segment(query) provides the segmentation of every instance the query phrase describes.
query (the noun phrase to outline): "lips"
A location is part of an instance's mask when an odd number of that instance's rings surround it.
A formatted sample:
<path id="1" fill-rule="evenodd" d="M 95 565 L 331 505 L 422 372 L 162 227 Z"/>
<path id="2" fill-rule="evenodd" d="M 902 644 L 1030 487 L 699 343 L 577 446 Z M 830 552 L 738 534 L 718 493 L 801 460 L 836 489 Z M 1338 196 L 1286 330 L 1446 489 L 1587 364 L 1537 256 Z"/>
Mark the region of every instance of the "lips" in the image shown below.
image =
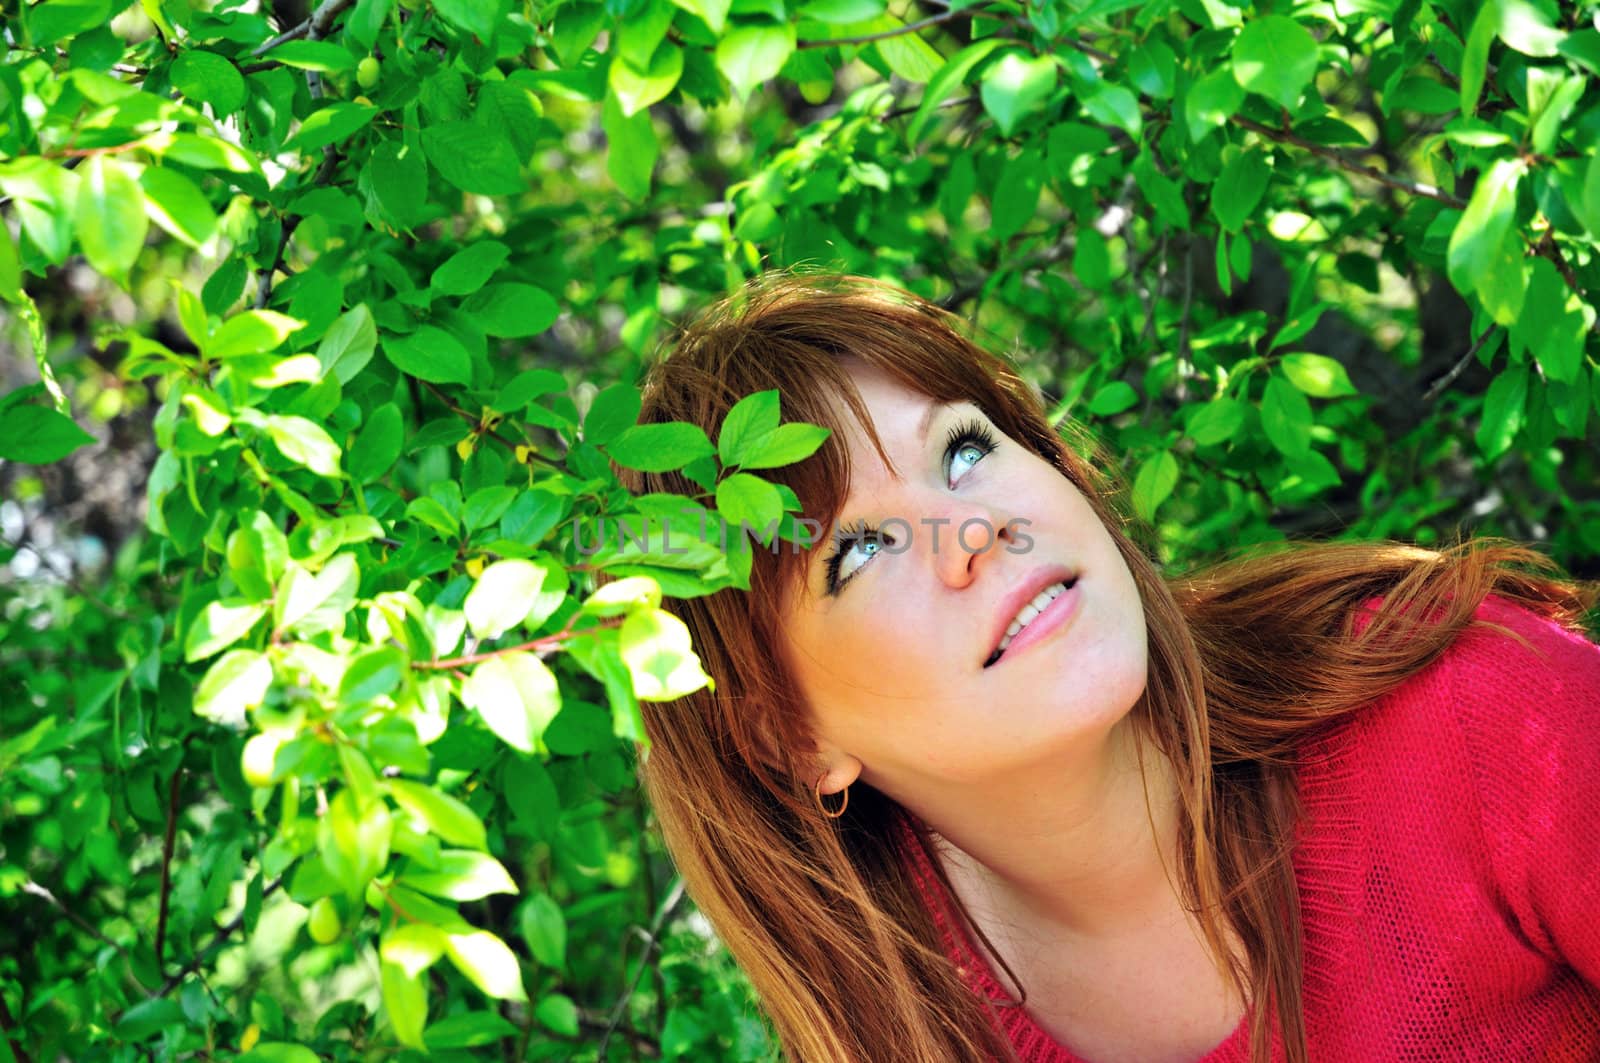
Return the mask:
<path id="1" fill-rule="evenodd" d="M 1025 607 L 1035 603 L 1041 592 L 1055 585 L 1064 583 L 1069 591 L 1076 583 L 1078 576 L 1072 569 L 1053 566 L 1031 574 L 1003 597 L 997 608 L 989 642 L 990 652 L 981 667 L 988 668 L 1001 658 L 1004 644 L 1008 647 L 1008 634 L 1014 621 L 1018 620 Z M 1030 622 L 1036 618 L 1036 613 L 1027 617 Z"/>

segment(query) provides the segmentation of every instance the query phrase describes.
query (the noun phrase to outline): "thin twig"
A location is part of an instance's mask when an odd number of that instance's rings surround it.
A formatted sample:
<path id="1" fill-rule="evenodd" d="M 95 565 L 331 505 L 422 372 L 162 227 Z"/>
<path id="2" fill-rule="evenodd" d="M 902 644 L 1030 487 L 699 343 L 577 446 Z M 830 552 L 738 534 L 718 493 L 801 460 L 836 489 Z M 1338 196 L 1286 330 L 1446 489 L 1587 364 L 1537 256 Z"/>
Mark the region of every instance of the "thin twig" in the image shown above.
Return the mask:
<path id="1" fill-rule="evenodd" d="M 17 542 L 1 536 L 0 541 L 8 548 L 14 550 L 26 549 L 34 554 L 53 575 L 85 601 L 92 605 L 110 619 L 120 622 L 130 622 L 130 617 L 92 595 L 70 572 L 65 572 L 58 568 L 50 556 L 32 543 L 31 536 L 25 536 L 24 541 Z"/>
<path id="2" fill-rule="evenodd" d="M 233 919 L 215 932 L 211 941 L 194 956 L 179 972 L 168 979 L 154 995 L 158 997 L 167 995 L 209 959 L 211 953 L 218 948 L 244 924 L 245 910 L 241 909 L 240 913 Z M 280 877 L 263 888 L 262 893 L 263 900 L 278 889 L 284 880 Z"/>
<path id="3" fill-rule="evenodd" d="M 797 42 L 796 47 L 802 49 L 866 44 L 914 33 L 920 30 L 960 17 L 972 17 L 972 11 L 963 8 L 948 10 L 940 14 L 916 22 L 903 25 L 894 29 L 851 37 L 805 40 Z"/>
<path id="4" fill-rule="evenodd" d="M 1361 174 L 1388 186 L 1414 195 L 1439 201 L 1459 209 L 1465 209 L 1465 201 L 1435 186 L 1394 176 L 1351 157 L 1344 152 L 1310 141 L 1287 130 L 1277 129 L 1238 115 L 1231 120 L 1242 127 L 1274 140 L 1301 148 L 1335 163 L 1342 169 Z"/>
<path id="5" fill-rule="evenodd" d="M 169 786 L 166 826 L 163 844 L 157 927 L 154 948 L 157 971 L 162 967 L 171 888 L 171 865 L 173 854 L 178 813 L 178 801 L 179 789 L 184 770 L 180 752 L 180 759 L 170 781 Z"/>
<path id="6" fill-rule="evenodd" d="M 4 992 L 0 992 L 0 1034 L 4 1034 L 17 1063 L 33 1063 L 32 1057 L 20 1044 L 12 1032 L 19 1027 L 10 1010 L 5 1000 Z"/>
<path id="7" fill-rule="evenodd" d="M 260 45 L 251 52 L 252 57 L 260 57 L 270 50 L 287 41 L 309 36 L 309 39 L 316 40 L 326 35 L 337 15 L 353 4 L 356 0 L 324 0 L 323 4 L 307 19 L 289 30 Z"/>
<path id="8" fill-rule="evenodd" d="M 1448 372 L 1426 390 L 1422 397 L 1423 401 L 1430 402 L 1436 399 L 1465 369 L 1477 355 L 1497 327 L 1492 323 L 1476 339 L 1462 357 L 1452 366 Z"/>
<path id="9" fill-rule="evenodd" d="M 615 617 L 605 619 L 594 627 L 575 631 L 570 625 L 557 632 L 520 644 L 485 652 L 432 661 L 413 661 L 411 667 L 417 670 L 451 670 L 515 652 L 532 652 L 542 654 L 547 651 L 553 651 L 568 639 L 621 625 L 623 618 Z"/>
<path id="10" fill-rule="evenodd" d="M 38 897 L 44 900 L 81 929 L 96 939 L 122 952 L 124 947 L 107 936 L 82 916 L 66 905 L 47 888 L 30 879 L 25 879 L 21 886 L 22 892 Z"/>
<path id="11" fill-rule="evenodd" d="M 921 110 L 922 103 L 918 103 L 895 108 L 878 116 L 878 122 L 883 123 Z M 948 99 L 937 104 L 934 109 L 939 110 L 978 103 L 980 97 L 975 93 L 970 95 Z"/>
<path id="12" fill-rule="evenodd" d="M 657 912 L 652 922 L 637 969 L 614 1007 L 606 1028 L 600 1039 L 596 1058 L 605 1059 L 608 1042 L 620 1024 L 625 1014 L 627 1005 L 649 963 L 651 955 L 658 945 L 658 938 L 664 926 L 685 896 L 685 882 L 680 876 L 671 892 Z"/>

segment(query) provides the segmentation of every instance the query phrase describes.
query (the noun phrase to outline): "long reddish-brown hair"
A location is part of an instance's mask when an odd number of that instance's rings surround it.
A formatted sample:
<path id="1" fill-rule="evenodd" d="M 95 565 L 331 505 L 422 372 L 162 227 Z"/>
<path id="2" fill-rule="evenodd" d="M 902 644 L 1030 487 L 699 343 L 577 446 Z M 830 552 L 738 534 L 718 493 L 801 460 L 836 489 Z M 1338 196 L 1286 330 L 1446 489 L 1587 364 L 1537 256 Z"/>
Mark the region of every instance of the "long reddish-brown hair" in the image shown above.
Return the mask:
<path id="1" fill-rule="evenodd" d="M 1144 600 L 1150 651 L 1147 689 L 1133 710 L 1142 737 L 1175 765 L 1181 796 L 1180 887 L 1221 970 L 1251 1007 L 1252 1059 L 1266 1063 L 1275 1028 L 1292 1063 L 1307 1060 L 1301 993 L 1301 921 L 1290 847 L 1297 809 L 1294 750 L 1319 725 L 1371 702 L 1435 659 L 1467 624 L 1484 596 L 1498 593 L 1577 628 L 1594 592 L 1561 579 L 1543 555 L 1505 542 L 1479 541 L 1436 552 L 1386 542 L 1304 546 L 1240 557 L 1182 577 L 1165 578 L 1125 532 L 1105 464 L 1081 430 L 1052 428 L 1038 395 L 1007 363 L 971 341 L 961 320 L 894 287 L 861 278 L 777 275 L 762 279 L 702 315 L 647 374 L 642 423 L 687 421 L 715 435 L 730 407 L 754 391 L 778 389 L 784 418 L 833 428 L 822 449 L 801 463 L 762 474 L 795 490 L 807 516 L 834 515 L 848 493 L 850 471 L 842 441 L 839 399 L 882 454 L 882 445 L 840 359 L 853 355 L 935 401 L 973 401 L 1004 434 L 1051 463 L 1083 492 L 1119 546 Z M 779 607 L 803 576 L 804 552 L 755 549 L 750 592 L 727 590 L 674 603 L 715 686 L 676 702 L 646 706 L 649 748 L 640 768 L 660 829 L 691 895 L 754 985 L 789 1058 L 802 1063 L 940 1063 L 1013 1058 L 988 1008 L 955 971 L 895 843 L 904 822 L 927 847 L 928 833 L 889 799 L 858 783 L 844 818 L 824 817 L 803 769 L 811 746 L 808 711 L 777 651 Z M 678 474 L 622 473 L 631 489 L 696 495 L 702 490 Z M 1351 623 L 1364 603 L 1381 596 L 1381 609 L 1359 631 Z M 1245 949 L 1242 963 L 1225 944 L 1230 928 Z"/>

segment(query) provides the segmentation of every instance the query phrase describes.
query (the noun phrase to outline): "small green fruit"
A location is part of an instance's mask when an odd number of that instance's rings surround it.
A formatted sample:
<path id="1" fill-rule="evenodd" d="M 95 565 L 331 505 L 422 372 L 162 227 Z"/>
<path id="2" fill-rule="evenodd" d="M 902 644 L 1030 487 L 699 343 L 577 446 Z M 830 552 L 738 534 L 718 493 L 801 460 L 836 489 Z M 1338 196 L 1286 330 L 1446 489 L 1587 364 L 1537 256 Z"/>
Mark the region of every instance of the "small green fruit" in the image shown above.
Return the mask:
<path id="1" fill-rule="evenodd" d="M 806 102 L 814 106 L 819 106 L 826 103 L 832 96 L 834 85 L 831 80 L 811 80 L 798 83 L 799 92 Z"/>
<path id="2" fill-rule="evenodd" d="M 241 769 L 245 781 L 254 787 L 267 787 L 272 786 L 276 753 L 283 742 L 279 735 L 262 732 L 251 737 L 244 746 L 241 758 Z"/>
<path id="3" fill-rule="evenodd" d="M 357 68 L 357 82 L 363 90 L 370 90 L 375 87 L 381 76 L 381 65 L 378 59 L 372 56 L 367 56 L 360 61 Z"/>
<path id="4" fill-rule="evenodd" d="M 319 944 L 331 944 L 340 937 L 342 930 L 341 918 L 331 897 L 321 897 L 312 904 L 308 920 L 308 931 L 313 940 Z"/>

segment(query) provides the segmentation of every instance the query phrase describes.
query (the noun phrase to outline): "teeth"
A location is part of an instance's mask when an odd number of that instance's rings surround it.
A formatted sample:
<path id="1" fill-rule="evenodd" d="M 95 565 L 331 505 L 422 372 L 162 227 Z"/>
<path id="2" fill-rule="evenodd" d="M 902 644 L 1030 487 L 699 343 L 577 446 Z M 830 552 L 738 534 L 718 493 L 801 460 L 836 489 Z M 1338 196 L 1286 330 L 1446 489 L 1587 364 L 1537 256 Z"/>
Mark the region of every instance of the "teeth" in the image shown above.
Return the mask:
<path id="1" fill-rule="evenodd" d="M 993 663 L 1006 649 L 1016 635 L 1042 612 L 1045 607 L 1058 596 L 1066 591 L 1070 585 L 1070 581 L 1062 581 L 1045 588 L 1021 609 L 1011 623 L 989 663 Z"/>

